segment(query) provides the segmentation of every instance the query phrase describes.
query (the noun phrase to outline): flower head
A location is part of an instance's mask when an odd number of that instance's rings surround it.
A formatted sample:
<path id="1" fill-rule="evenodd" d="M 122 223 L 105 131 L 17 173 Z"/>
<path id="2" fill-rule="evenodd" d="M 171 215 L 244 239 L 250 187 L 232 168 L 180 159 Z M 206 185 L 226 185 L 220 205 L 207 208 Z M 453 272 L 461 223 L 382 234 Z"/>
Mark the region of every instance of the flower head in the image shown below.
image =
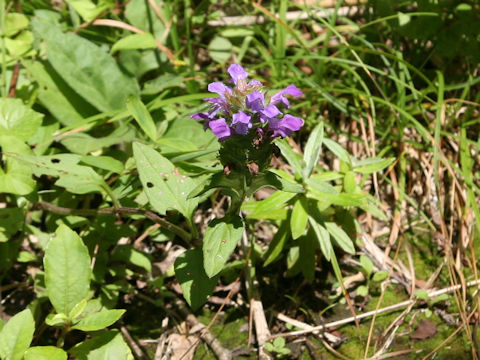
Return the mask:
<path id="1" fill-rule="evenodd" d="M 238 136 L 249 136 L 256 137 L 262 134 L 262 138 L 288 137 L 295 131 L 299 130 L 303 124 L 303 120 L 297 117 L 283 113 L 284 109 L 288 109 L 290 105 L 287 96 L 298 97 L 303 94 L 296 86 L 290 85 L 268 98 L 261 83 L 257 80 L 248 80 L 248 74 L 240 64 L 232 64 L 227 70 L 231 78 L 230 82 L 233 86 L 227 85 L 221 82 L 213 82 L 208 85 L 208 91 L 219 95 L 218 96 L 204 99 L 210 104 L 210 111 L 193 114 L 192 118 L 204 120 L 204 129 L 211 129 L 214 135 L 218 137 L 219 141 L 224 142 L 231 138 Z"/>

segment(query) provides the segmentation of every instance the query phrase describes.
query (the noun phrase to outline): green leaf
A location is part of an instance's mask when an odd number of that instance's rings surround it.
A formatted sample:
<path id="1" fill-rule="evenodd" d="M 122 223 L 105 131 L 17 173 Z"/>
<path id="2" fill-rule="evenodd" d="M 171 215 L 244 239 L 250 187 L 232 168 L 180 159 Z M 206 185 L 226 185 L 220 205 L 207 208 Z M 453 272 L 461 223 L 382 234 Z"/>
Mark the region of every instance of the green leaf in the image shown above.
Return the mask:
<path id="1" fill-rule="evenodd" d="M 152 34 L 148 33 L 142 33 L 138 34 L 134 34 L 128 35 L 123 38 L 119 40 L 112 46 L 111 53 L 113 54 L 118 51 L 123 50 L 148 49 L 155 48 L 157 47 L 155 39 Z"/>
<path id="2" fill-rule="evenodd" d="M 69 314 L 75 305 L 87 297 L 89 290 L 91 272 L 90 267 L 90 258 L 88 250 L 79 236 L 65 225 L 61 224 L 56 231 L 56 236 L 51 239 L 48 244 L 46 249 L 44 258 L 45 278 L 45 283 L 48 296 L 57 313 Z"/>
<path id="3" fill-rule="evenodd" d="M 308 138 L 307 143 L 305 147 L 303 159 L 305 164 L 306 164 L 304 169 L 303 176 L 304 179 L 307 179 L 311 174 L 318 161 L 321 151 L 324 133 L 323 122 L 320 122 L 314 129 Z"/>
<path id="4" fill-rule="evenodd" d="M 241 196 L 237 189 L 242 189 L 244 185 L 242 176 L 238 176 L 234 173 L 227 175 L 222 172 L 218 172 L 206 180 L 206 182 L 200 184 L 191 191 L 188 195 L 189 199 L 197 197 L 202 195 L 211 189 L 220 188 L 224 190 L 224 192 L 230 196 L 238 198 Z"/>
<path id="5" fill-rule="evenodd" d="M 355 174 L 353 171 L 347 171 L 344 177 L 344 189 L 347 194 L 351 194 L 354 193 L 355 190 L 357 185 L 356 183 Z"/>
<path id="6" fill-rule="evenodd" d="M 84 155 L 90 153 L 118 144 L 131 142 L 135 137 L 135 131 L 130 127 L 123 126 L 118 128 L 107 136 L 98 138 L 89 135 L 85 133 L 74 133 L 62 139 L 61 142 L 71 152 Z"/>
<path id="7" fill-rule="evenodd" d="M 188 250 L 179 256 L 174 263 L 176 277 L 177 277 L 182 289 L 184 297 L 193 310 L 200 308 L 205 303 L 212 293 L 219 277 L 217 276 L 210 278 L 206 275 L 203 263 L 204 262 L 201 248 L 197 248 Z"/>
<path id="8" fill-rule="evenodd" d="M 209 278 L 211 278 L 219 273 L 223 268 L 232 252 L 235 250 L 236 246 L 241 238 L 244 231 L 244 224 L 242 220 L 239 216 L 226 216 L 223 218 L 213 220 L 208 226 L 205 233 L 203 241 L 203 263 L 205 272 Z"/>
<path id="9" fill-rule="evenodd" d="M 293 239 L 297 239 L 305 233 L 308 220 L 308 207 L 306 199 L 303 197 L 299 197 L 295 202 L 291 215 L 290 220 L 290 224 L 291 232 Z"/>
<path id="10" fill-rule="evenodd" d="M 260 201 L 254 201 L 245 203 L 241 206 L 243 211 L 251 212 L 253 214 L 261 213 L 265 213 L 272 210 L 283 208 L 287 202 L 296 196 L 296 194 L 287 192 L 277 191 L 265 199 Z"/>
<path id="11" fill-rule="evenodd" d="M 116 159 L 112 157 L 108 156 L 82 156 L 80 159 L 81 163 L 82 163 L 98 168 L 113 172 L 119 174 L 123 172 L 124 168 L 123 163 Z"/>
<path id="12" fill-rule="evenodd" d="M 45 320 L 45 323 L 50 326 L 63 327 L 67 324 L 69 320 L 68 315 L 67 315 L 63 313 L 55 314 L 52 313 L 48 314 Z"/>
<path id="13" fill-rule="evenodd" d="M 122 72 L 114 59 L 101 48 L 86 39 L 72 33 L 65 34 L 56 26 L 36 15 L 31 22 L 35 35 L 44 40 L 46 45 L 47 58 L 57 72 L 66 82 L 72 88 L 86 100 L 102 112 L 108 112 L 124 109 L 127 96 L 131 94 L 139 94 L 139 89 L 135 79 L 129 77 Z"/>
<path id="14" fill-rule="evenodd" d="M 22 141 L 14 136 L 0 135 L 0 146 L 2 151 L 5 156 L 5 171 L 0 166 L 0 193 L 10 193 L 18 195 L 26 195 L 32 192 L 35 188 L 35 182 L 32 177 L 32 169 L 26 164 L 15 161 L 15 159 L 11 156 L 23 154 L 27 155 L 31 154 L 30 148 Z"/>
<path id="15" fill-rule="evenodd" d="M 378 271 L 373 275 L 372 280 L 376 282 L 380 282 L 384 280 L 388 277 L 388 272 L 386 271 Z"/>
<path id="16" fill-rule="evenodd" d="M 100 334 L 75 346 L 68 351 L 78 360 L 134 360 L 129 347 L 125 342 L 120 332 L 115 330 L 111 330 Z"/>
<path id="17" fill-rule="evenodd" d="M 330 139 L 326 138 L 324 138 L 323 142 L 328 149 L 333 153 L 341 160 L 347 164 L 348 164 L 351 168 L 352 164 L 349 153 L 342 147 L 336 142 Z"/>
<path id="18" fill-rule="evenodd" d="M 63 349 L 52 346 L 38 346 L 29 348 L 26 352 L 25 351 L 24 360 L 67 360 L 67 353 Z"/>
<path id="19" fill-rule="evenodd" d="M 273 142 L 276 144 L 287 161 L 298 175 L 303 175 L 304 171 L 303 172 L 304 166 L 303 161 L 300 155 L 294 151 L 285 139 L 277 139 Z"/>
<path id="20" fill-rule="evenodd" d="M 37 156 L 29 155 L 11 154 L 11 156 L 24 163 L 29 165 L 36 176 L 47 175 L 60 178 L 56 181 L 55 185 L 66 188 L 70 192 L 78 194 L 83 194 L 91 192 L 102 192 L 108 187 L 103 178 L 99 175 L 90 167 L 78 165 L 78 163 L 81 159 L 80 155 L 68 154 L 59 154 L 48 156 Z"/>
<path id="21" fill-rule="evenodd" d="M 429 299 L 429 297 L 428 292 L 422 289 L 418 289 L 414 291 L 415 298 L 416 297 L 421 300 L 428 301 Z"/>
<path id="22" fill-rule="evenodd" d="M 196 186 L 194 180 L 186 176 L 180 175 L 173 164 L 167 159 L 161 155 L 151 147 L 135 142 L 133 145 L 133 152 L 142 184 L 150 203 L 156 211 L 163 215 L 166 214 L 167 209 L 174 209 L 178 211 L 186 217 L 190 222 L 194 211 L 198 204 L 198 199 L 188 199 L 187 196 Z"/>
<path id="23" fill-rule="evenodd" d="M 215 61 L 221 64 L 225 64 L 231 56 L 232 49 L 232 45 L 230 41 L 225 38 L 219 36 L 215 36 L 212 40 L 208 46 L 209 56 Z"/>
<path id="24" fill-rule="evenodd" d="M 337 244 L 341 249 L 350 254 L 354 254 L 355 252 L 355 248 L 353 242 L 343 229 L 340 228 L 336 223 L 332 222 L 325 222 L 325 227 L 327 230 L 333 237 L 336 241 Z"/>
<path id="25" fill-rule="evenodd" d="M 27 28 L 29 24 L 28 18 L 24 14 L 12 12 L 8 12 L 5 16 L 5 37 L 11 37 L 23 30 Z"/>
<path id="26" fill-rule="evenodd" d="M 364 174 L 369 174 L 380 171 L 389 166 L 394 162 L 395 158 L 385 158 L 387 159 L 379 158 L 369 158 L 358 161 L 353 162 L 353 171 Z"/>
<path id="27" fill-rule="evenodd" d="M 322 253 L 327 261 L 331 261 L 332 255 L 334 250 L 332 246 L 329 232 L 320 224 L 312 217 L 309 216 L 309 221 L 314 231 L 318 241 Z"/>
<path id="28" fill-rule="evenodd" d="M 127 99 L 126 105 L 128 110 L 148 137 L 154 141 L 157 139 L 157 129 L 153 120 L 149 112 L 146 107 L 141 101 L 139 97 L 134 95 L 130 95 Z"/>
<path id="29" fill-rule="evenodd" d="M 275 173 L 270 171 L 266 171 L 265 173 L 261 173 L 256 176 L 253 180 L 247 192 L 247 197 L 264 187 L 268 187 L 287 192 L 298 193 L 304 193 L 305 191 L 302 185 L 288 180 L 280 176 Z"/>
<path id="30" fill-rule="evenodd" d="M 0 134 L 14 136 L 24 141 L 30 140 L 36 133 L 42 122 L 43 114 L 38 113 L 23 104 L 22 100 L 10 98 L 0 98 Z"/>
<path id="31" fill-rule="evenodd" d="M 134 248 L 131 244 L 125 244 L 123 245 L 118 245 L 115 249 L 111 256 L 110 261 L 121 261 L 135 265 L 144 269 L 151 274 L 152 270 L 151 259 L 148 256 Z"/>
<path id="32" fill-rule="evenodd" d="M 363 255 L 361 255 L 360 258 L 360 262 L 368 277 L 373 271 L 374 266 L 372 261 L 367 256 Z"/>
<path id="33" fill-rule="evenodd" d="M 98 1 L 98 5 L 89 0 L 64 0 L 70 5 L 71 5 L 86 22 L 90 22 L 103 12 L 113 6 L 109 5 L 108 1 Z"/>
<path id="34" fill-rule="evenodd" d="M 97 331 L 105 328 L 111 325 L 117 321 L 125 312 L 125 310 L 116 309 L 110 310 L 105 309 L 99 312 L 91 314 L 81 319 L 71 327 L 74 329 L 85 331 Z"/>
<path id="35" fill-rule="evenodd" d="M 27 350 L 32 340 L 35 327 L 35 323 L 31 312 L 29 309 L 25 309 L 14 316 L 5 324 L 0 332 L 0 358 L 3 360 L 21 360 L 26 349 Z"/>
<path id="36" fill-rule="evenodd" d="M 368 294 L 368 287 L 364 285 L 360 285 L 356 290 L 356 295 L 359 296 L 366 297 Z"/>
<path id="37" fill-rule="evenodd" d="M 17 208 L 4 208 L 0 210 L 0 242 L 5 242 L 9 240 L 13 234 L 14 234 L 23 227 L 24 222 L 25 218 L 25 215 L 21 209 Z"/>
<path id="38" fill-rule="evenodd" d="M 273 237 L 273 239 L 264 255 L 265 261 L 263 266 L 265 267 L 279 259 L 282 252 L 289 237 L 288 222 L 284 221 L 278 230 Z"/>

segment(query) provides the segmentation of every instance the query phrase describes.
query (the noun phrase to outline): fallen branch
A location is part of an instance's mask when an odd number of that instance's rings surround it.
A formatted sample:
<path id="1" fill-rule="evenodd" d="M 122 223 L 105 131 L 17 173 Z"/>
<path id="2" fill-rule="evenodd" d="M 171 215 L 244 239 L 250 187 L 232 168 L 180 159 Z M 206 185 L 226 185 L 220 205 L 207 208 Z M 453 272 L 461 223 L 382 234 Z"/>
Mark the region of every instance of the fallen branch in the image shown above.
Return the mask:
<path id="1" fill-rule="evenodd" d="M 312 326 L 308 325 L 308 327 L 301 330 L 284 333 L 276 334 L 269 337 L 268 341 L 272 340 L 273 338 L 280 337 L 296 336 L 311 333 L 318 333 L 325 330 L 338 327 L 339 326 L 356 321 L 354 317 L 350 317 L 348 318 L 317 326 Z M 413 304 L 418 300 L 412 299 L 382 308 L 377 311 L 372 311 L 357 315 L 357 319 L 362 319 L 403 308 Z M 448 294 L 460 289 L 463 285 L 455 285 L 449 287 L 433 291 L 427 292 L 429 298 L 431 299 L 443 294 Z M 285 322 L 290 323 L 295 326 L 298 326 L 299 322 L 295 320 L 294 324 L 289 318 L 282 314 L 278 314 L 277 318 Z M 466 287 L 471 287 L 480 285 L 480 279 L 475 281 L 471 281 L 466 284 Z"/>

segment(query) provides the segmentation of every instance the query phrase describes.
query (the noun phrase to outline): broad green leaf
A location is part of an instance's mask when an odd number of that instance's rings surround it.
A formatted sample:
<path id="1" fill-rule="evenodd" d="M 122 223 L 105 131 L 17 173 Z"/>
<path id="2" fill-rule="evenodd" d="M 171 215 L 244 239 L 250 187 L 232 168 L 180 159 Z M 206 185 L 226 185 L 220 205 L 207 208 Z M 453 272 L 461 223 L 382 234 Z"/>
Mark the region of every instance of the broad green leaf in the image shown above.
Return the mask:
<path id="1" fill-rule="evenodd" d="M 32 340 L 35 327 L 35 323 L 31 312 L 29 309 L 25 309 L 14 316 L 5 324 L 0 332 L 0 358 L 3 360 L 21 360 L 25 351 L 29 346 Z"/>
<path id="2" fill-rule="evenodd" d="M 56 234 L 48 243 L 44 258 L 45 278 L 45 283 L 48 296 L 57 313 L 69 314 L 75 305 L 87 297 L 89 289 L 91 272 L 90 267 L 90 257 L 88 251 L 81 238 L 73 231 L 63 224 L 56 229 Z"/>
<path id="3" fill-rule="evenodd" d="M 111 325 L 117 321 L 125 312 L 125 310 L 116 309 L 110 310 L 105 309 L 99 312 L 91 314 L 81 319 L 72 326 L 73 330 L 74 329 L 85 331 L 95 331 L 103 329 Z"/>
<path id="4" fill-rule="evenodd" d="M 328 231 L 312 217 L 309 216 L 309 222 L 313 229 L 317 238 L 322 253 L 327 261 L 330 261 L 332 256 L 333 250 L 332 243 L 331 245 L 330 235 Z"/>
<path id="5" fill-rule="evenodd" d="M 302 185 L 288 180 L 280 176 L 275 173 L 270 171 L 266 171 L 265 173 L 258 174 L 253 180 L 251 184 L 247 193 L 247 197 L 264 187 L 268 187 L 287 192 L 297 193 L 301 193 L 306 192 Z"/>
<path id="6" fill-rule="evenodd" d="M 98 1 L 96 4 L 90 0 L 64 0 L 70 5 L 71 5 L 86 22 L 89 22 L 95 19 L 99 15 L 106 10 L 108 10 L 111 6 L 108 1 L 102 0 Z"/>
<path id="7" fill-rule="evenodd" d="M 22 228 L 25 220 L 25 215 L 21 209 L 17 208 L 4 208 L 0 210 L 0 242 L 5 242 L 9 240 L 13 234 L 14 234 Z"/>
<path id="8" fill-rule="evenodd" d="M 125 244 L 123 245 L 118 245 L 115 249 L 110 258 L 111 261 L 121 261 L 135 265 L 144 269 L 151 274 L 152 270 L 151 259 L 144 253 L 139 251 L 129 244 Z"/>
<path id="9" fill-rule="evenodd" d="M 324 132 L 323 122 L 320 122 L 314 129 L 308 138 L 307 143 L 305 147 L 303 159 L 305 164 L 306 164 L 303 173 L 303 178 L 306 179 L 310 176 L 314 168 L 318 161 L 321 152 Z"/>
<path id="10" fill-rule="evenodd" d="M 121 173 L 124 169 L 123 163 L 116 159 L 112 157 L 108 156 L 82 156 L 80 159 L 81 163 L 82 163 L 98 168 L 117 173 L 117 174 Z"/>
<path id="11" fill-rule="evenodd" d="M 18 195 L 26 195 L 32 192 L 35 187 L 35 182 L 32 177 L 32 171 L 29 165 L 16 161 L 12 156 L 17 156 L 28 155 L 32 153 L 29 147 L 22 141 L 16 137 L 5 135 L 0 135 L 0 147 L 4 156 L 5 166 L 4 170 L 0 165 L 0 193 L 10 193 Z"/>
<path id="12" fill-rule="evenodd" d="M 227 39 L 216 35 L 208 45 L 208 49 L 210 57 L 215 61 L 221 64 L 225 64 L 231 56 L 232 50 L 232 46 L 231 42 Z"/>
<path id="13" fill-rule="evenodd" d="M 156 43 L 155 39 L 152 34 L 148 33 L 141 33 L 139 34 L 134 34 L 128 35 L 119 40 L 112 46 L 111 53 L 113 54 L 118 51 L 123 50 L 148 49 L 156 48 Z"/>
<path id="14" fill-rule="evenodd" d="M 8 51 L 9 55 L 13 57 L 27 57 L 33 55 L 34 51 L 32 47 L 34 40 L 33 34 L 29 31 L 23 31 L 13 39 L 9 38 L 5 38 L 5 46 Z"/>
<path id="15" fill-rule="evenodd" d="M 67 360 L 67 353 L 63 349 L 52 346 L 38 346 L 29 348 L 26 352 L 25 351 L 24 360 Z"/>
<path id="16" fill-rule="evenodd" d="M 355 254 L 355 248 L 353 243 L 349 236 L 345 232 L 344 230 L 339 227 L 336 223 L 332 222 L 325 222 L 325 227 L 330 234 L 334 239 L 339 247 L 346 252 L 350 254 Z"/>
<path id="17" fill-rule="evenodd" d="M 138 94 L 139 90 L 136 81 L 122 72 L 114 59 L 101 48 L 86 39 L 72 33 L 63 34 L 60 28 L 46 21 L 40 17 L 35 16 L 32 23 L 35 35 L 44 40 L 46 45 L 47 58 L 57 72 L 66 82 L 72 88 L 86 100 L 102 112 L 108 112 L 124 109 L 127 96 L 131 94 Z"/>
<path id="18" fill-rule="evenodd" d="M 358 161 L 353 162 L 353 171 L 364 174 L 370 174 L 382 170 L 392 164 L 395 159 L 393 158 L 385 158 L 387 159 L 379 158 L 369 158 Z"/>
<path id="19" fill-rule="evenodd" d="M 223 268 L 232 252 L 235 250 L 236 246 L 241 238 L 244 231 L 244 224 L 242 220 L 239 216 L 226 216 L 223 218 L 213 220 L 208 226 L 205 233 L 203 241 L 203 263 L 206 275 L 211 278 L 219 273 Z"/>
<path id="20" fill-rule="evenodd" d="M 194 189 L 196 184 L 193 179 L 179 174 L 174 165 L 167 159 L 150 147 L 137 142 L 133 144 L 133 151 L 137 167 L 144 190 L 153 208 L 161 214 L 165 216 L 167 209 L 174 209 L 180 212 L 190 221 L 198 203 L 198 199 L 188 199 L 187 196 Z"/>
<path id="21" fill-rule="evenodd" d="M 139 97 L 134 95 L 130 95 L 127 99 L 126 105 L 129 112 L 134 118 L 138 124 L 148 137 L 154 141 L 157 139 L 157 129 L 153 120 L 153 119 L 145 105 L 142 103 Z"/>
<path id="22" fill-rule="evenodd" d="M 276 144 L 287 161 L 298 175 L 303 175 L 304 164 L 302 158 L 298 153 L 294 152 L 291 147 L 285 139 L 278 139 L 273 142 Z"/>
<path id="23" fill-rule="evenodd" d="M 205 272 L 203 263 L 204 261 L 202 251 L 200 248 L 194 248 L 186 251 L 177 258 L 174 265 L 176 278 L 177 277 L 182 289 L 184 297 L 193 310 L 196 310 L 205 304 L 207 300 L 211 295 L 218 280 L 218 276 L 216 276 L 209 278 Z"/>
<path id="24" fill-rule="evenodd" d="M 300 197 L 296 199 L 291 215 L 290 220 L 290 227 L 293 240 L 296 239 L 305 234 L 308 220 L 308 208 L 306 199 L 304 197 Z"/>
<path id="25" fill-rule="evenodd" d="M 31 62 L 29 61 L 23 61 L 22 63 L 25 67 L 30 77 L 38 83 L 38 99 L 43 106 L 47 108 L 50 113 L 62 124 L 66 125 L 79 124 L 87 117 L 93 114 L 96 110 L 63 81 L 63 80 L 52 68 L 48 63 L 44 64 L 38 61 Z"/>
<path id="26" fill-rule="evenodd" d="M 22 100 L 10 98 L 0 98 L 0 135 L 9 135 L 14 136 L 24 141 L 27 141 L 35 135 L 42 122 L 43 114 L 38 113 L 23 104 Z"/>
<path id="27" fill-rule="evenodd" d="M 279 259 L 282 252 L 285 246 L 286 242 L 289 237 L 288 222 L 284 221 L 274 236 L 273 239 L 264 255 L 265 260 L 264 267 L 265 267 Z"/>
<path id="28" fill-rule="evenodd" d="M 27 28 L 29 24 L 29 22 L 28 18 L 24 14 L 13 12 L 8 12 L 5 17 L 5 36 L 7 37 L 11 37 L 16 34 L 22 30 Z"/>
<path id="29" fill-rule="evenodd" d="M 116 330 L 111 330 L 97 335 L 73 347 L 69 352 L 76 360 L 134 360 L 129 347 L 125 342 L 120 332 Z"/>
<path id="30" fill-rule="evenodd" d="M 328 149 L 341 160 L 347 164 L 348 164 L 351 168 L 352 164 L 349 153 L 342 147 L 336 142 L 330 139 L 324 137 L 323 142 Z"/>
<path id="31" fill-rule="evenodd" d="M 92 192 L 102 192 L 108 187 L 102 177 L 95 172 L 92 168 L 85 166 L 77 165 L 81 158 L 79 155 L 69 154 L 59 154 L 48 156 L 43 156 L 21 155 L 12 155 L 16 160 L 29 165 L 36 176 L 46 175 L 58 177 L 55 185 L 65 188 L 72 193 L 81 194 Z"/>

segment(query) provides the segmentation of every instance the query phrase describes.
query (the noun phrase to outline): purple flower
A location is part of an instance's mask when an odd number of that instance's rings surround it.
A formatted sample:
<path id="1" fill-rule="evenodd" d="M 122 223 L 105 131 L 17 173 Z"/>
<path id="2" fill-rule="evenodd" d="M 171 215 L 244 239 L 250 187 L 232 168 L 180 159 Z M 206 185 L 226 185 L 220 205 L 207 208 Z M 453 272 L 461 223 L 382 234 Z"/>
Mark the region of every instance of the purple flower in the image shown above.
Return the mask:
<path id="1" fill-rule="evenodd" d="M 282 114 L 276 106 L 272 104 L 270 104 L 264 109 L 260 112 L 260 121 L 263 123 L 268 122 L 274 119 L 279 115 Z"/>
<path id="2" fill-rule="evenodd" d="M 231 136 L 231 130 L 226 121 L 224 118 L 221 118 L 216 120 L 212 120 L 209 122 L 209 126 L 212 131 L 219 139 L 219 141 L 223 141 L 227 139 L 227 138 Z"/>
<path id="3" fill-rule="evenodd" d="M 285 137 L 290 136 L 293 132 L 298 130 L 302 127 L 303 123 L 304 123 L 302 119 L 297 117 L 286 114 L 282 119 L 269 119 L 269 129 L 273 131 L 273 137 L 279 137 L 277 136 Z"/>
<path id="4" fill-rule="evenodd" d="M 249 129 L 253 126 L 251 122 L 251 116 L 246 114 L 245 113 L 240 111 L 239 113 L 233 114 L 233 117 L 232 126 L 234 126 L 236 134 L 245 135 L 247 134 Z"/>
<path id="5" fill-rule="evenodd" d="M 253 91 L 252 93 L 247 95 L 246 98 L 246 106 L 254 112 L 258 112 L 264 109 L 264 104 L 265 100 L 264 98 L 264 94 L 257 91 Z"/>
<path id="6" fill-rule="evenodd" d="M 294 97 L 298 97 L 302 95 L 302 93 L 297 87 L 293 85 L 289 85 L 285 89 L 280 91 L 272 96 L 271 99 L 270 103 L 275 105 L 281 102 L 282 103 L 284 104 L 287 109 L 289 106 L 289 102 L 287 98 L 283 95 L 289 95 Z"/>
<path id="7" fill-rule="evenodd" d="M 248 73 L 244 70 L 242 66 L 237 64 L 231 64 L 227 71 L 230 75 L 232 79 L 234 84 L 237 85 L 241 82 L 245 82 L 248 76 Z"/>

